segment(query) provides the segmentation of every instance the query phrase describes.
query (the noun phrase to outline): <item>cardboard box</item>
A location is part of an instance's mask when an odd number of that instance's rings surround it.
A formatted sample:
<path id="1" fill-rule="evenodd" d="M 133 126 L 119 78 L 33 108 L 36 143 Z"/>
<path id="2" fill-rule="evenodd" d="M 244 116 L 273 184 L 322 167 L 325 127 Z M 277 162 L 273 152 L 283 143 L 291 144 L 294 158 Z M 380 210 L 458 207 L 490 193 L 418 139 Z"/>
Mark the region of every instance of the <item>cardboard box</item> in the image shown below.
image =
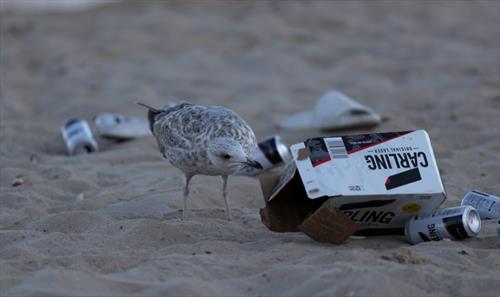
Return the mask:
<path id="1" fill-rule="evenodd" d="M 359 226 L 358 234 L 370 235 L 383 234 L 403 234 L 405 222 L 413 215 L 433 212 L 447 198 L 442 184 L 428 134 L 424 130 L 411 131 L 314 138 L 290 146 L 293 160 L 280 175 L 269 173 L 259 177 L 266 205 L 261 211 L 262 222 L 271 230 L 281 232 L 298 231 L 301 224 L 327 201 L 340 210 Z"/>

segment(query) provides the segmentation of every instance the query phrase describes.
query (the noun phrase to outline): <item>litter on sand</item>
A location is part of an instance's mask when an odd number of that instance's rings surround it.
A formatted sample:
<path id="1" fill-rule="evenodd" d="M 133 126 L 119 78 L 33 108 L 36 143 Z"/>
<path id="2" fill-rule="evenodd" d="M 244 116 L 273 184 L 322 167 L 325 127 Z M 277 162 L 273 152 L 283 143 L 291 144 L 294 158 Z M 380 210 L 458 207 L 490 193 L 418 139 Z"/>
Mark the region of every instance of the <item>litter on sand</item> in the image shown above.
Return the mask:
<path id="1" fill-rule="evenodd" d="M 477 209 L 482 220 L 496 219 L 500 219 L 500 197 L 480 192 L 480 191 L 475 190 L 466 194 L 463 199 L 461 205 L 468 205 L 472 206 Z"/>
<path id="2" fill-rule="evenodd" d="M 333 90 L 327 92 L 317 100 L 312 110 L 304 111 L 288 116 L 279 123 L 279 127 L 289 130 L 317 129 L 324 130 L 330 130 L 361 127 L 368 127 L 378 125 L 381 121 L 381 116 L 368 107 L 357 102 L 346 95 L 338 91 Z"/>
<path id="3" fill-rule="evenodd" d="M 97 132 L 100 137 L 108 138 L 118 140 L 127 140 L 151 135 L 148 122 L 144 119 L 130 116 L 125 116 L 120 114 L 108 113 L 101 113 L 95 117 L 94 124 Z"/>
<path id="4" fill-rule="evenodd" d="M 474 237 L 478 235 L 481 228 L 481 222 L 479 214 L 477 210 L 470 206 L 461 206 L 438 210 L 431 214 L 414 216 L 410 220 L 406 222 L 405 229 L 405 235 L 409 243 L 414 244 L 426 241 L 438 241 L 447 238 L 455 240 L 461 240 L 470 237 Z"/>
<path id="5" fill-rule="evenodd" d="M 95 129 L 99 137 L 119 141 L 124 141 L 151 135 L 147 120 L 135 117 L 111 113 L 99 113 L 94 119 Z M 66 146 L 67 151 L 69 155 L 75 155 L 87 153 L 93 153 L 99 151 L 96 139 L 88 122 L 82 119 L 73 118 L 65 121 L 61 130 L 62 136 Z"/>
<path id="6" fill-rule="evenodd" d="M 98 147 L 97 142 L 94 137 L 87 121 L 80 119 L 70 119 L 66 121 L 61 129 L 61 132 L 66 145 L 67 150 L 69 155 L 75 155 L 80 154 L 98 152 Z"/>
<path id="7" fill-rule="evenodd" d="M 262 221 L 271 231 L 282 232 L 292 232 L 301 231 L 315 240 L 340 244 L 352 235 L 405 235 L 409 243 L 414 244 L 425 241 L 434 241 L 446 238 L 458 240 L 477 236 L 481 228 L 481 218 L 500 219 L 499 215 L 494 211 L 500 206 L 498 197 L 475 191 L 468 194 L 464 200 L 464 206 L 437 210 L 446 197 L 428 134 L 422 130 L 410 131 L 313 138 L 291 146 L 292 162 L 280 173 L 263 173 L 259 177 L 266 205 L 260 212 Z"/>
<path id="8" fill-rule="evenodd" d="M 254 167 L 244 167 L 232 175 L 241 176 L 255 176 L 263 173 L 264 172 L 288 163 L 291 159 L 291 155 L 287 146 L 279 135 L 276 135 L 268 139 L 259 142 L 255 153 L 253 159 L 261 165 L 263 169 L 258 169 Z"/>

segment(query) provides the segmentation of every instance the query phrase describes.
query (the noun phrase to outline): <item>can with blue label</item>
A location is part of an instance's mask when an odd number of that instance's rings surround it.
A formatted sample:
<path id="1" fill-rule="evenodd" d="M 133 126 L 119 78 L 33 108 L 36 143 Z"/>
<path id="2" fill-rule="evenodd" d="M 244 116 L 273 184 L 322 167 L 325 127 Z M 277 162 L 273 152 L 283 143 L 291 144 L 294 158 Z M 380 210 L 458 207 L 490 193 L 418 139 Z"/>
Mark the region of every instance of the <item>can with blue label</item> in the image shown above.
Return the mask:
<path id="1" fill-rule="evenodd" d="M 472 191 L 467 193 L 463 199 L 461 205 L 469 205 L 474 207 L 479 212 L 481 219 L 485 220 L 492 219 L 500 219 L 500 198 L 496 196 L 484 193 L 477 191 Z"/>

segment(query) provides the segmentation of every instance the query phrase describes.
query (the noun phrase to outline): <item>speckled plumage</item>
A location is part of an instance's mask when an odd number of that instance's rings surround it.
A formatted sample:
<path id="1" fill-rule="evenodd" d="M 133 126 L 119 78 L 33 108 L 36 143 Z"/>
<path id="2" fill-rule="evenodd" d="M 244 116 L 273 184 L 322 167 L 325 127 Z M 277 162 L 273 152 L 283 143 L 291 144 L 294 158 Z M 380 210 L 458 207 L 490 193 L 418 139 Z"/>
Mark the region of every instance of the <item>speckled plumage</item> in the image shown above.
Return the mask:
<path id="1" fill-rule="evenodd" d="M 237 140 L 242 146 L 248 157 L 253 155 L 257 146 L 256 138 L 252 130 L 241 117 L 231 110 L 223 107 L 217 106 L 206 107 L 187 103 L 184 103 L 168 108 L 164 111 L 156 115 L 152 124 L 152 131 L 157 141 L 161 152 L 168 161 L 174 166 L 187 173 L 195 174 L 214 175 L 220 175 L 233 173 L 223 171 L 215 166 L 207 157 L 207 149 L 209 141 L 214 138 L 228 137 Z"/>
<path id="2" fill-rule="evenodd" d="M 189 103 L 183 103 L 162 109 L 155 109 L 143 104 L 139 103 L 149 109 L 148 116 L 151 130 L 158 144 L 161 153 L 171 164 L 184 172 L 186 179 L 184 209 L 183 217 L 186 210 L 186 200 L 189 192 L 188 185 L 191 178 L 196 174 L 222 176 L 224 183 L 224 196 L 228 218 L 230 219 L 227 197 L 227 176 L 242 168 L 237 166 L 230 167 L 218 166 L 211 161 L 207 154 L 209 145 L 214 139 L 226 139 L 238 141 L 246 157 L 253 156 L 258 144 L 254 133 L 247 123 L 237 114 L 232 110 L 219 106 L 206 107 Z"/>

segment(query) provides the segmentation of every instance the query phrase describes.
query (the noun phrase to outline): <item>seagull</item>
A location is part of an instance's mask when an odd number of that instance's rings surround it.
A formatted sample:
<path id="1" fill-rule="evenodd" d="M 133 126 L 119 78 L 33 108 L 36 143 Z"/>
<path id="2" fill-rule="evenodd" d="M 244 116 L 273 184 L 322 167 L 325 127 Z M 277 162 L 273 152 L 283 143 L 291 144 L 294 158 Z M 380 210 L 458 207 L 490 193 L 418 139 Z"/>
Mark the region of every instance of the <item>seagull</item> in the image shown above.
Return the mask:
<path id="1" fill-rule="evenodd" d="M 182 221 L 186 218 L 188 209 L 187 204 L 189 193 L 189 184 L 194 175 L 202 175 L 221 176 L 223 184 L 223 195 L 225 207 L 226 220 L 231 221 L 231 217 L 227 187 L 228 176 L 246 166 L 262 169 L 261 164 L 251 158 L 257 147 L 256 137 L 249 125 L 235 112 L 227 108 L 219 106 L 210 106 L 206 107 L 185 102 L 175 105 L 171 104 L 161 109 L 154 108 L 138 101 L 137 104 L 147 108 L 149 125 L 151 131 L 157 142 L 160 151 L 165 159 L 184 173 L 185 179 L 183 198 L 183 204 Z"/>

